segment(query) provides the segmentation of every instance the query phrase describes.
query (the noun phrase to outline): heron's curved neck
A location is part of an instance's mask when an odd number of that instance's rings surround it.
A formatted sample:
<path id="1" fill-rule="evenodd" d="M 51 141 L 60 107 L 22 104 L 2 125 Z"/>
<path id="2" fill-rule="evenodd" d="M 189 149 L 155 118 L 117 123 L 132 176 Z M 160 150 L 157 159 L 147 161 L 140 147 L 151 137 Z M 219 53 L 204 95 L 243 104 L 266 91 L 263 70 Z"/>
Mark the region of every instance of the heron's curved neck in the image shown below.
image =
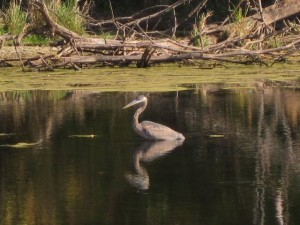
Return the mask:
<path id="1" fill-rule="evenodd" d="M 133 122 L 134 126 L 138 127 L 137 126 L 139 125 L 139 121 L 138 120 L 140 115 L 145 109 L 147 105 L 147 102 L 144 102 L 136 111 L 133 118 Z"/>

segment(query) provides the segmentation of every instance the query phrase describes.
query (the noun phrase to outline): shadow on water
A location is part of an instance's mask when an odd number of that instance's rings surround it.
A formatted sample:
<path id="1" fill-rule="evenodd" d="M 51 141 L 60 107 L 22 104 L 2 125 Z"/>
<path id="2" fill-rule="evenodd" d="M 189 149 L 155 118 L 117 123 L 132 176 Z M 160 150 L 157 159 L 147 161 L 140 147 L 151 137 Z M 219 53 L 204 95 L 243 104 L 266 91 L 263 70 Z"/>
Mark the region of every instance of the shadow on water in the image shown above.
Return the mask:
<path id="1" fill-rule="evenodd" d="M 129 183 L 135 187 L 140 190 L 148 190 L 150 186 L 150 182 L 149 175 L 145 167 L 141 164 L 153 161 L 162 157 L 174 150 L 177 147 L 183 144 L 183 140 L 168 140 L 170 141 L 166 141 L 146 142 L 144 143 L 136 149 L 133 155 L 134 163 L 135 174 L 127 173 L 126 176 L 125 176 Z"/>
<path id="2" fill-rule="evenodd" d="M 146 142 L 135 134 L 131 126 L 133 111 L 125 111 L 121 108 L 140 93 L 110 93 L 83 91 L 48 91 L 4 92 L 0 93 L 0 224 L 10 225 L 19 224 L 73 224 L 101 224 L 105 225 L 120 224 L 180 224 L 184 225 L 197 224 L 217 225 L 222 224 L 262 224 L 266 225 L 281 224 L 299 224 L 300 190 L 300 125 L 300 94 L 299 90 L 261 86 L 256 88 L 230 89 L 220 88 L 215 84 L 201 86 L 197 89 L 191 91 L 156 93 L 142 93 L 149 98 L 149 106 L 142 116 L 141 120 L 149 120 L 164 124 L 183 133 L 186 137 L 184 144 L 180 142 Z M 28 143 L 22 148 L 12 148 L 19 143 Z"/>

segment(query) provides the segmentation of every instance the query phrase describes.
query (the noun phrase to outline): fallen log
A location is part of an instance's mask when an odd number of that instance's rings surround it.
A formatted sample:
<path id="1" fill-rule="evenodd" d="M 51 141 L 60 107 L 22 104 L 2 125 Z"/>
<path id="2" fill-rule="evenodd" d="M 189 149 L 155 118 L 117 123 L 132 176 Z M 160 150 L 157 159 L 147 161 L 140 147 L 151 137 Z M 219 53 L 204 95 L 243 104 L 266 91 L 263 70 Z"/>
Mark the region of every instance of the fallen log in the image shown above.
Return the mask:
<path id="1" fill-rule="evenodd" d="M 77 65 L 84 64 L 110 63 L 117 65 L 130 64 L 134 63 L 138 64 L 143 61 L 143 53 L 138 55 L 127 55 L 109 56 L 105 55 L 95 56 L 96 55 L 90 56 L 80 56 L 62 57 L 57 64 L 55 62 L 53 67 L 57 68 L 64 67 L 68 65 L 77 64 Z M 177 55 L 169 54 L 158 56 L 152 56 L 146 60 L 148 64 L 159 63 L 176 62 L 189 59 L 215 60 L 219 61 L 228 62 L 232 62 L 239 63 L 235 60 L 231 60 L 227 58 L 223 58 L 212 54 L 192 53 L 188 53 L 182 54 Z M 239 62 L 240 63 L 246 64 L 240 61 Z"/>

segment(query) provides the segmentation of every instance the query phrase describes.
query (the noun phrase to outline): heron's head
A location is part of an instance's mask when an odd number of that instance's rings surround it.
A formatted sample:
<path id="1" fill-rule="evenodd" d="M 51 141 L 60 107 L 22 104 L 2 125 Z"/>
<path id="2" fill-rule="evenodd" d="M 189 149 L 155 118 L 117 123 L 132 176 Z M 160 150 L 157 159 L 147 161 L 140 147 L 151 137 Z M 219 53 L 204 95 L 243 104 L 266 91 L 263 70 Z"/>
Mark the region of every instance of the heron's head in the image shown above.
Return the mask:
<path id="1" fill-rule="evenodd" d="M 147 102 L 147 98 L 145 96 L 141 95 L 137 97 L 138 98 L 134 100 L 122 108 L 124 109 L 140 103 L 144 103 Z"/>

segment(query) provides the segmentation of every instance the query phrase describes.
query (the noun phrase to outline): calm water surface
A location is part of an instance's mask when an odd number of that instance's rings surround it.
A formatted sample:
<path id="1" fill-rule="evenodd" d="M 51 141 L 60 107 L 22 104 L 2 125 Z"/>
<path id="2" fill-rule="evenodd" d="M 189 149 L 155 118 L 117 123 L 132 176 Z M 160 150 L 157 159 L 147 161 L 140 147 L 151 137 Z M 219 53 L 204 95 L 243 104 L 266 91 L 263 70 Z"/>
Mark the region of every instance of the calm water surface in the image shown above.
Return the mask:
<path id="1" fill-rule="evenodd" d="M 149 105 L 142 118 L 162 123 L 182 132 L 187 138 L 183 143 L 174 141 L 149 142 L 145 141 L 134 133 L 131 126 L 134 109 L 122 110 L 123 106 L 141 93 L 121 93 L 49 91 L 14 92 L 3 92 L 0 96 L 0 225 L 30 224 L 35 225 L 51 224 L 56 225 L 112 225 L 129 224 L 197 225 L 284 224 L 300 224 L 300 135 L 300 91 L 276 88 L 223 90 L 215 86 L 193 91 L 158 93 L 142 93 L 148 97 Z"/>

